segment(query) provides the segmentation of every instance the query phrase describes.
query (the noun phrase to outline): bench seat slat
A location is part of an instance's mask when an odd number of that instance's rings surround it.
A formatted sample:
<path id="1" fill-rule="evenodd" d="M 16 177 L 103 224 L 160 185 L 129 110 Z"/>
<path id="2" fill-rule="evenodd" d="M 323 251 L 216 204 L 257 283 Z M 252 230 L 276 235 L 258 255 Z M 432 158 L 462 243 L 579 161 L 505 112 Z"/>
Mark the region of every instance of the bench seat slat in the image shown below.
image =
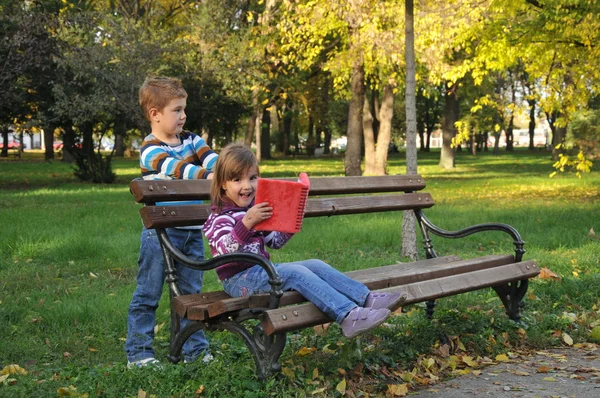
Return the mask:
<path id="1" fill-rule="evenodd" d="M 463 260 L 456 256 L 448 256 L 408 263 L 402 263 L 365 270 L 350 271 L 345 274 L 365 284 L 372 290 L 377 290 L 393 286 L 400 285 L 457 274 L 505 265 L 514 262 L 514 255 L 490 255 L 479 258 Z M 176 309 L 178 314 L 187 314 L 188 319 L 197 320 L 203 320 L 218 316 L 222 314 L 247 308 L 253 308 L 268 307 L 269 294 L 259 294 L 247 297 L 232 298 L 222 291 L 223 295 L 209 300 L 201 298 L 195 300 L 193 296 L 203 296 L 204 294 L 177 297 L 178 306 Z M 295 304 L 307 301 L 301 294 L 295 291 L 286 291 L 280 301 L 280 306 Z"/>
<path id="2" fill-rule="evenodd" d="M 420 209 L 432 207 L 434 202 L 429 193 L 418 192 L 420 193 L 395 194 L 366 196 L 334 197 L 330 198 L 310 198 L 307 203 L 305 218 L 325 216 L 369 213 L 413 209 Z M 179 206 L 144 206 L 140 211 L 144 226 L 148 228 L 168 228 L 203 224 L 210 214 L 210 204 L 188 205 Z"/>
<path id="3" fill-rule="evenodd" d="M 384 192 L 410 192 L 419 191 L 425 188 L 425 183 L 420 175 L 395 175 L 393 176 L 380 176 L 330 177 L 310 177 L 311 187 L 309 192 L 310 196 L 321 195 L 352 194 Z M 211 180 L 135 180 L 131 183 L 130 188 L 136 202 L 143 203 L 152 203 L 179 200 L 209 200 Z M 280 180 L 297 181 L 297 178 L 282 178 Z"/>
<path id="4" fill-rule="evenodd" d="M 538 275 L 540 271 L 535 261 L 531 260 L 472 272 L 387 288 L 380 291 L 403 291 L 407 293 L 408 297 L 405 304 L 412 304 L 498 285 L 513 281 L 528 279 Z M 306 303 L 267 311 L 263 315 L 261 322 L 266 334 L 270 335 L 274 333 L 291 331 L 333 321 L 312 303 Z"/>
<path id="5" fill-rule="evenodd" d="M 371 290 L 376 290 L 442 277 L 474 271 L 514 263 L 514 255 L 491 255 L 479 258 L 463 260 L 456 256 L 448 256 L 408 263 L 401 263 L 369 269 L 346 272 L 346 275 L 364 284 Z M 300 303 L 307 301 L 301 294 L 295 291 L 287 291 L 282 295 L 280 306 Z M 250 308 L 259 307 L 268 307 L 269 294 L 258 294 L 250 297 L 248 304 Z"/>

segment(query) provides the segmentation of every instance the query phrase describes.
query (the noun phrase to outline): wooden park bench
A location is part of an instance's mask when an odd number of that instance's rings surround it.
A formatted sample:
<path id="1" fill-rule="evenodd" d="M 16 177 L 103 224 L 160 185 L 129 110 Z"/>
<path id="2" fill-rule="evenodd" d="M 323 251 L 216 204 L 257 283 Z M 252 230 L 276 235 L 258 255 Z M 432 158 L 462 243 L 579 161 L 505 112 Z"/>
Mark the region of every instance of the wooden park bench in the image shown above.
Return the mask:
<path id="1" fill-rule="evenodd" d="M 165 232 L 165 228 L 203 224 L 210 213 L 209 194 L 210 180 L 186 180 L 154 181 L 134 180 L 131 184 L 131 191 L 136 201 L 145 205 L 140 211 L 144 227 L 156 229 L 166 260 L 166 282 L 170 288 L 171 302 L 171 333 L 169 361 L 179 362 L 182 345 L 197 330 L 227 330 L 241 336 L 254 358 L 258 377 L 264 378 L 280 369 L 278 361 L 286 343 L 286 333 L 333 321 L 296 291 L 281 293 L 281 282 L 271 262 L 257 255 L 246 253 L 227 254 L 201 262 L 189 260 L 173 246 Z M 367 285 L 370 289 L 387 291 L 402 290 L 409 295 L 405 304 L 426 302 L 427 315 L 432 316 L 436 299 L 461 293 L 491 287 L 499 296 L 510 318 L 518 322 L 529 279 L 541 272 L 534 261 L 522 261 L 525 246 L 518 232 L 510 225 L 493 223 L 475 225 L 458 231 L 447 231 L 439 228 L 423 215 L 423 210 L 435 204 L 430 194 L 422 191 L 426 185 L 420 175 L 397 175 L 365 177 L 333 177 L 311 178 L 311 187 L 305 217 L 326 217 L 366 213 L 414 210 L 423 238 L 426 259 L 422 260 L 348 272 L 349 276 Z M 272 288 L 269 293 L 233 299 L 222 291 L 181 295 L 173 262 L 178 261 L 194 269 L 209 270 L 232 261 L 244 261 L 260 265 L 268 271 Z M 514 243 L 514 254 L 488 255 L 476 258 L 461 258 L 457 256 L 438 256 L 434 250 L 431 237 L 435 235 L 446 238 L 460 238 L 484 231 L 498 231 L 508 234 Z M 204 204 L 177 204 L 166 206 L 156 202 L 185 201 L 206 200 Z M 193 321 L 181 331 L 179 321 L 183 316 Z"/>

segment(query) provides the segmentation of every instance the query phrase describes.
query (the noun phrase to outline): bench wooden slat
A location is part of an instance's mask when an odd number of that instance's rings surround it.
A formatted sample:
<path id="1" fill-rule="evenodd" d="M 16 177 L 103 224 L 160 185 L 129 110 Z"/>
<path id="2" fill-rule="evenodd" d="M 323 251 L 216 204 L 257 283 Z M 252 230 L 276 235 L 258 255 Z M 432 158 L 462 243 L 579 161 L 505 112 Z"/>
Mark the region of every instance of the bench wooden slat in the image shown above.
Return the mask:
<path id="1" fill-rule="evenodd" d="M 223 291 L 216 291 L 210 292 L 196 294 L 184 295 L 175 297 L 171 300 L 171 304 L 173 309 L 179 316 L 183 317 L 188 316 L 188 312 L 189 308 L 195 305 L 199 305 L 212 303 L 212 302 L 230 298 L 228 294 Z"/>
<path id="2" fill-rule="evenodd" d="M 420 192 L 418 193 L 394 194 L 367 196 L 336 197 L 328 198 L 310 198 L 307 203 L 305 218 L 340 215 L 368 213 L 413 209 L 420 209 L 432 207 L 434 202 L 429 193 Z M 177 227 L 203 224 L 210 214 L 210 204 L 205 204 L 173 206 L 144 206 L 140 211 L 144 226 L 148 228 L 158 228 Z"/>
<path id="3" fill-rule="evenodd" d="M 463 260 L 456 256 L 448 256 L 408 263 L 401 263 L 362 270 L 346 272 L 346 275 L 364 284 L 371 290 L 377 290 L 399 285 L 474 271 L 514 263 L 514 255 L 491 255 L 479 258 Z M 301 294 L 295 291 L 286 291 L 282 296 L 280 306 L 295 304 L 307 301 Z M 268 306 L 269 294 L 250 295 L 248 306 L 251 308 Z"/>
<path id="4" fill-rule="evenodd" d="M 425 183 L 420 175 L 396 175 L 394 176 L 382 176 L 330 177 L 311 177 L 311 188 L 309 192 L 310 196 L 321 195 L 352 194 L 383 192 L 408 192 L 419 191 L 425 188 Z M 211 180 L 134 180 L 130 185 L 130 189 L 137 203 L 153 203 L 166 201 L 197 200 L 209 200 Z M 297 181 L 297 178 L 282 178 L 280 180 Z"/>
<path id="5" fill-rule="evenodd" d="M 456 256 L 448 256 L 407 263 L 401 263 L 364 270 L 350 271 L 345 274 L 365 284 L 372 290 L 377 290 L 393 286 L 406 284 L 473 271 L 505 265 L 514 262 L 514 255 L 490 255 L 479 258 L 463 260 Z M 210 300 L 189 298 L 185 299 L 178 298 L 178 314 L 187 313 L 188 318 L 192 320 L 203 320 L 246 308 L 253 308 L 268 307 L 269 294 L 259 294 L 247 297 L 232 298 L 222 291 L 223 295 Z M 307 301 L 301 294 L 295 291 L 284 292 L 280 302 L 280 306 L 295 304 Z M 190 296 L 204 296 L 202 294 Z"/>
<path id="6" fill-rule="evenodd" d="M 385 289 L 381 291 L 405 291 L 408 296 L 405 304 L 412 304 L 502 284 L 513 281 L 528 279 L 538 275 L 540 271 L 535 261 L 531 260 L 477 271 L 435 279 L 427 280 L 406 285 L 401 285 Z M 286 332 L 333 321 L 311 303 L 306 303 L 267 311 L 263 315 L 261 322 L 266 334 L 270 335 L 277 332 Z"/>

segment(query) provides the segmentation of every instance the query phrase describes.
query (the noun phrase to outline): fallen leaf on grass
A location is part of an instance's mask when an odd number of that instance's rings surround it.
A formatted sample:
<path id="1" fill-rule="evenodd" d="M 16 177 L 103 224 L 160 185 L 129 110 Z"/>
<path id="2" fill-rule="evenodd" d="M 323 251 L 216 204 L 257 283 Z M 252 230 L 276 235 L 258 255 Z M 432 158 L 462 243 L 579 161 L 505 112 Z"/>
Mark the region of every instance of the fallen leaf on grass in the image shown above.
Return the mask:
<path id="1" fill-rule="evenodd" d="M 340 381 L 336 387 L 336 392 L 337 390 L 340 394 L 345 395 L 346 387 L 346 380 L 345 378 Z"/>
<path id="2" fill-rule="evenodd" d="M 331 325 L 331 323 L 325 323 L 327 324 L 318 325 L 313 327 L 313 329 L 316 335 L 318 336 L 322 336 L 326 335 L 328 330 Z"/>
<path id="3" fill-rule="evenodd" d="M 202 385 L 195 391 L 196 396 L 197 396 L 201 395 L 204 391 L 205 387 L 206 386 Z"/>
<path id="4" fill-rule="evenodd" d="M 317 350 L 316 349 L 315 347 L 301 347 L 296 353 L 297 356 L 305 356 L 310 354 Z"/>
<path id="5" fill-rule="evenodd" d="M 7 374 L 5 375 L 1 375 L 0 378 L 0 384 L 5 382 L 8 379 L 9 375 Z"/>
<path id="6" fill-rule="evenodd" d="M 567 345 L 572 346 L 573 344 L 573 340 L 568 334 L 564 333 L 562 335 L 563 340 Z"/>
<path id="7" fill-rule="evenodd" d="M 398 396 L 402 397 L 406 396 L 408 392 L 408 388 L 406 384 L 395 384 L 391 385 L 387 385 L 388 387 L 388 394 L 392 395 L 393 396 Z"/>
<path id="8" fill-rule="evenodd" d="M 508 362 L 509 360 L 508 356 L 504 354 L 500 354 L 495 357 L 496 362 L 497 361 L 502 362 Z"/>
<path id="9" fill-rule="evenodd" d="M 549 269 L 545 267 L 540 270 L 540 274 L 537 276 L 541 279 L 561 280 L 559 279 L 561 279 L 557 274 L 549 270 Z"/>
<path id="10" fill-rule="evenodd" d="M 27 371 L 23 368 L 20 366 L 16 364 L 11 364 L 6 366 L 0 371 L 0 375 L 4 375 L 17 374 L 26 375 Z"/>
<path id="11" fill-rule="evenodd" d="M 312 391 L 311 395 L 321 394 L 321 393 L 325 392 L 326 388 L 324 387 L 322 387 L 317 389 L 313 391 Z"/>
<path id="12" fill-rule="evenodd" d="M 544 381 L 554 382 L 558 381 L 555 378 L 551 377 L 545 377 L 541 379 Z"/>

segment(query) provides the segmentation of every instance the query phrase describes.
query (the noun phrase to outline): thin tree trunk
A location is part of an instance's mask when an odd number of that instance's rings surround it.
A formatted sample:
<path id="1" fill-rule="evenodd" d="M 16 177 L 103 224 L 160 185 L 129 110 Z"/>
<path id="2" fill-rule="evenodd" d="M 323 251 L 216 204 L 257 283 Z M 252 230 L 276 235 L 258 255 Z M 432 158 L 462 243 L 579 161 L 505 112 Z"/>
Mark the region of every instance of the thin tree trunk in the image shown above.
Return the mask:
<path id="1" fill-rule="evenodd" d="M 283 155 L 290 155 L 290 148 L 289 150 L 290 142 L 291 128 L 292 122 L 293 112 L 292 108 L 293 104 L 290 100 L 284 108 L 283 119 Z"/>
<path id="2" fill-rule="evenodd" d="M 529 131 L 528 129 L 529 135 L 529 148 L 530 152 L 535 150 L 535 146 L 534 141 L 536 121 L 535 118 L 536 101 L 537 100 L 533 99 L 532 100 L 528 100 L 529 108 L 530 106 L 529 113 L 529 127 L 528 125 Z"/>
<path id="3" fill-rule="evenodd" d="M 351 84 L 352 96 L 349 105 L 348 123 L 347 132 L 347 147 L 345 155 L 345 176 L 361 176 L 361 149 L 362 127 L 362 114 L 365 90 L 364 83 L 364 70 L 361 58 L 357 58 L 354 63 L 352 70 Z"/>
<path id="4" fill-rule="evenodd" d="M 382 102 L 379 111 L 379 131 L 377 137 L 377 144 L 375 152 L 375 175 L 387 175 L 387 165 L 388 151 L 391 140 L 391 129 L 392 125 L 394 100 L 393 87 L 387 84 L 384 88 Z"/>
<path id="5" fill-rule="evenodd" d="M 405 95 L 406 111 L 406 154 L 407 174 L 417 174 L 417 151 L 416 138 L 417 134 L 416 117 L 416 75 L 414 45 L 414 7 L 413 0 L 405 0 L 405 38 L 406 46 L 405 50 L 406 66 L 406 91 Z M 416 218 L 413 211 L 405 211 L 403 215 L 402 234 L 402 255 L 409 258 L 414 261 L 418 259 L 418 254 L 416 242 Z"/>
<path id="6" fill-rule="evenodd" d="M 270 144 L 271 113 L 266 107 L 263 111 L 261 127 L 260 142 L 260 147 L 261 159 L 271 159 Z"/>
<path id="7" fill-rule="evenodd" d="M 444 109 L 441 122 L 442 128 L 442 148 L 440 158 L 439 167 L 446 169 L 451 169 L 455 167 L 455 157 L 454 150 L 451 146 L 452 140 L 456 134 L 456 130 L 455 123 L 458 117 L 458 101 L 455 86 L 447 88 L 444 99 Z"/>
<path id="8" fill-rule="evenodd" d="M 362 124 L 364 143 L 365 153 L 364 170 L 363 175 L 376 175 L 375 158 L 375 141 L 373 129 L 373 118 L 370 107 L 369 101 L 366 94 L 363 101 L 363 111 Z"/>
<path id="9" fill-rule="evenodd" d="M 259 89 L 255 87 L 252 94 L 252 113 L 250 117 L 249 117 L 246 136 L 244 142 L 245 146 L 251 147 L 253 139 L 255 135 L 257 121 L 260 114 L 260 107 L 258 103 L 258 99 Z"/>
<path id="10" fill-rule="evenodd" d="M 2 132 L 3 143 L 2 150 L 0 156 L 1 157 L 8 157 L 8 144 L 9 138 L 8 140 L 9 130 L 9 125 L 7 124 L 2 124 L 0 127 L 2 128 Z"/>

